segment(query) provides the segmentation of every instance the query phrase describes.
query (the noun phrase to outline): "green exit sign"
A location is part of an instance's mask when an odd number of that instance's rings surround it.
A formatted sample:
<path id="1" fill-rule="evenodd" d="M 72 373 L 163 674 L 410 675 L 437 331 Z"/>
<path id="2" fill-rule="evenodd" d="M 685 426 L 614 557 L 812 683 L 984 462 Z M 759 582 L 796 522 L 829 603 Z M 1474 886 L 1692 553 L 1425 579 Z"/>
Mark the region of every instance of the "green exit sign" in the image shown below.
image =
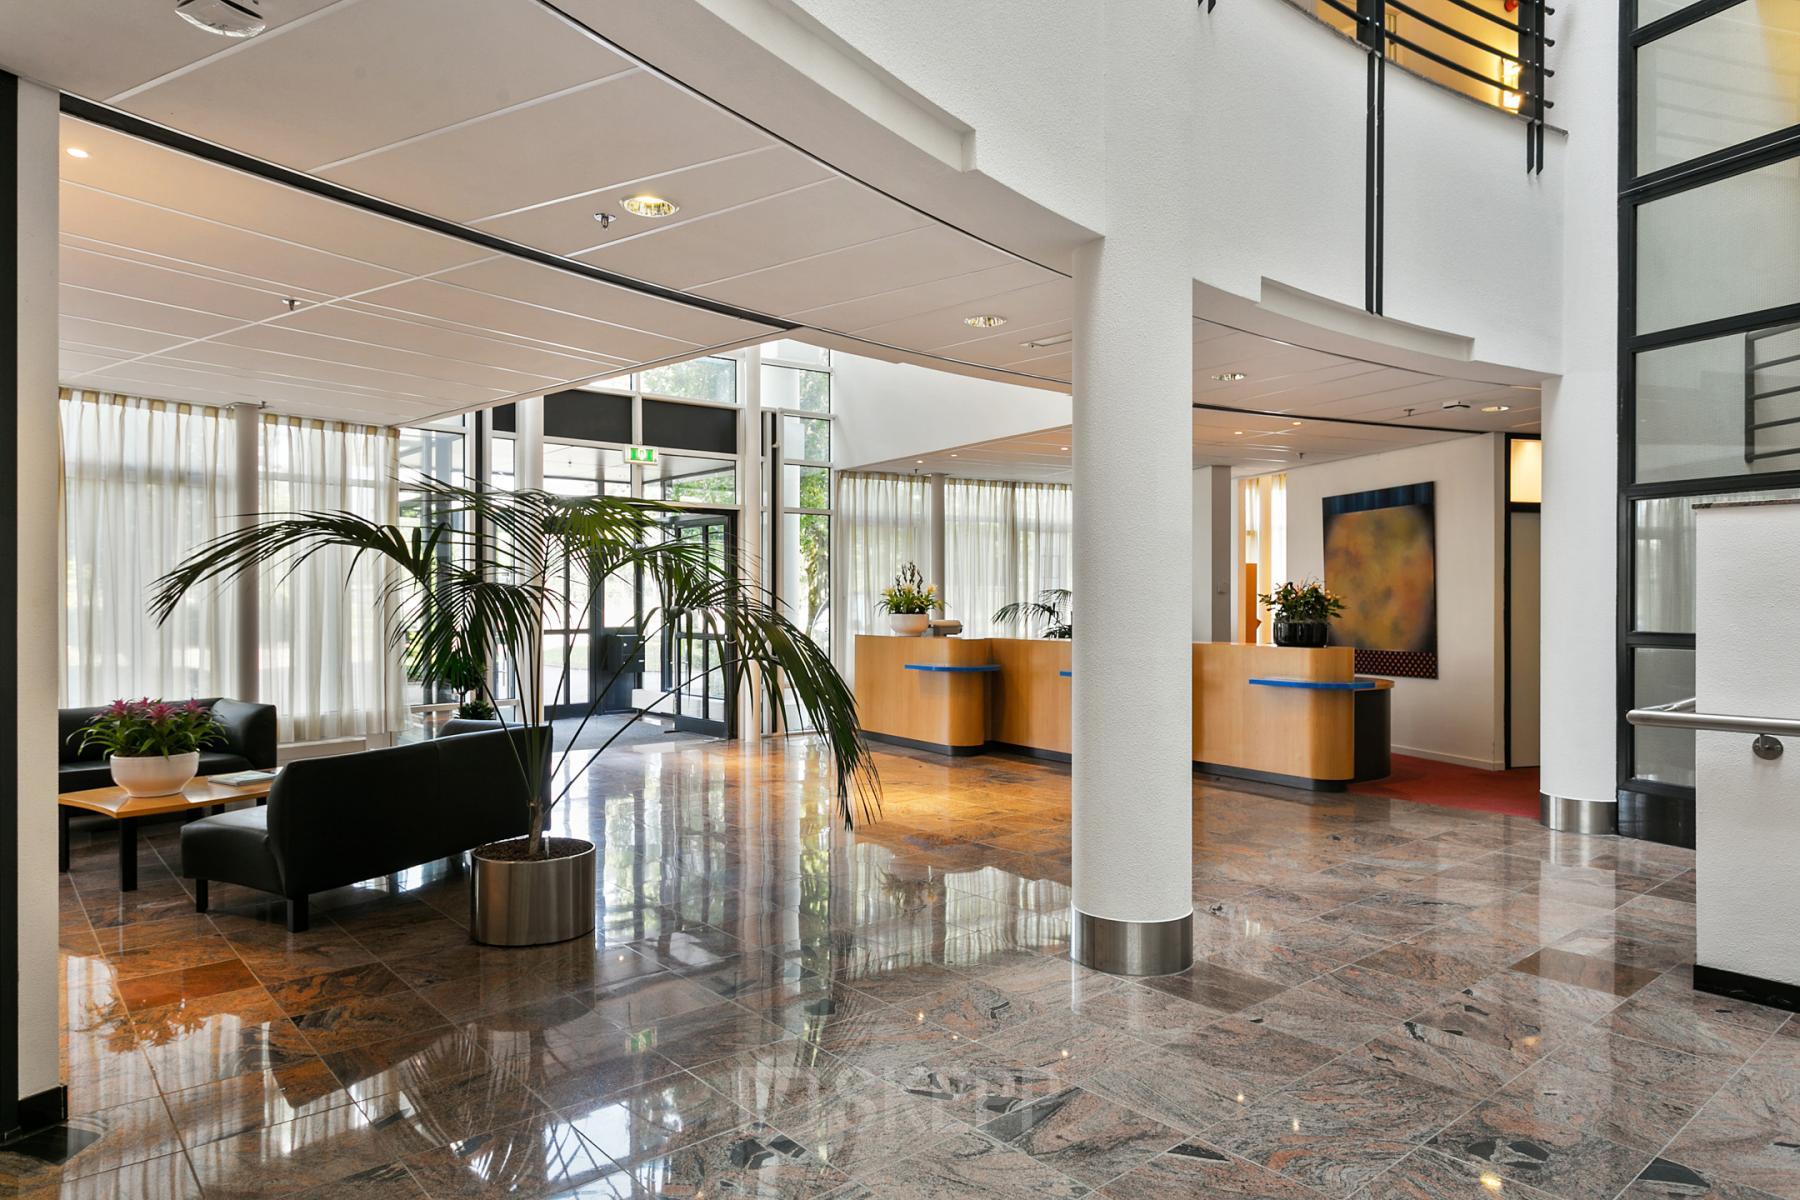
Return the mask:
<path id="1" fill-rule="evenodd" d="M 629 463 L 640 464 L 653 464 L 656 460 L 655 448 L 642 446 L 628 446 L 627 451 L 627 459 Z"/>

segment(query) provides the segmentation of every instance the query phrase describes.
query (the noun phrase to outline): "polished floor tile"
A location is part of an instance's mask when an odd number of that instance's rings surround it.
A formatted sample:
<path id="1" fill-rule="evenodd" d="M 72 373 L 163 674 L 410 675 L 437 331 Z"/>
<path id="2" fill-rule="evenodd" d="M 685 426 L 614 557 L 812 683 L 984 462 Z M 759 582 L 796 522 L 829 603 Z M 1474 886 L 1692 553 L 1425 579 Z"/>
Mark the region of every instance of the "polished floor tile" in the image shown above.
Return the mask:
<path id="1" fill-rule="evenodd" d="M 1545 832 L 1533 822 L 1356 795 L 1320 796 L 1197 778 L 1194 793 L 1195 966 L 1177 976 L 1120 980 L 1069 963 L 1069 775 L 1066 766 L 998 757 L 948 761 L 909 751 L 880 751 L 886 793 L 881 817 L 849 834 L 837 821 L 818 748 L 798 740 L 754 749 L 716 743 L 606 756 L 559 808 L 559 830 L 603 844 L 600 906 L 591 938 L 511 951 L 468 940 L 466 875 L 447 863 L 315 897 L 313 930 L 289 935 L 269 898 L 221 886 L 200 915 L 171 867 L 178 843 L 163 830 L 144 839 L 140 893 L 118 894 L 109 846 L 81 842 L 61 893 L 62 1050 L 73 1110 L 60 1157 L 0 1152 L 3 1189 L 29 1196 L 306 1196 L 374 1200 L 456 1197 L 1032 1197 L 1515 1200 L 1800 1200 L 1800 1039 L 1786 1014 L 1692 991 L 1694 856 L 1677 848 Z"/>

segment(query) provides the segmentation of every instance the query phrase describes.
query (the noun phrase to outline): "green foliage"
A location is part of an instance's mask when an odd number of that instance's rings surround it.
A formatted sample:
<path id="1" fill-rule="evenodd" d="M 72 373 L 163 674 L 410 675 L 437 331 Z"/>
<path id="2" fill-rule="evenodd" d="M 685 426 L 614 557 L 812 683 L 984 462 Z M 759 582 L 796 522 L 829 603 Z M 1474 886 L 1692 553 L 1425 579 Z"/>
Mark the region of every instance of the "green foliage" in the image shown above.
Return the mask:
<path id="1" fill-rule="evenodd" d="M 81 751 L 97 746 L 109 756 L 135 757 L 168 756 L 193 752 L 225 740 L 224 730 L 208 708 L 195 699 L 179 704 L 145 698 L 137 700 L 117 700 L 90 720 L 69 739 L 79 738 Z"/>
<path id="2" fill-rule="evenodd" d="M 1319 581 L 1309 580 L 1301 583 L 1285 582 L 1272 593 L 1258 595 L 1259 601 L 1267 607 L 1276 618 L 1296 622 L 1313 622 L 1326 621 L 1340 614 L 1347 605 L 1342 598 L 1330 592 Z"/>
<path id="3" fill-rule="evenodd" d="M 994 613 L 992 620 L 996 625 L 1042 623 L 1037 636 L 1052 639 L 1068 639 L 1072 637 L 1072 591 L 1063 587 L 1042 590 L 1035 601 L 1015 602 L 1004 606 Z"/>
<path id="4" fill-rule="evenodd" d="M 639 616 L 637 635 L 645 640 L 686 625 L 721 635 L 737 656 L 702 673 L 756 664 L 779 704 L 781 690 L 790 691 L 834 758 L 837 798 L 846 824 L 853 824 L 858 807 L 871 816 L 879 802 L 880 782 L 857 720 L 854 697 L 823 649 L 779 612 L 772 596 L 740 582 L 726 562 L 701 541 L 664 538 L 663 520 L 681 511 L 661 504 L 609 496 L 571 497 L 533 490 L 466 489 L 427 478 L 418 484 L 436 523 L 409 531 L 342 512 L 307 512 L 271 516 L 203 543 L 152 586 L 151 616 L 165 622 L 188 590 L 209 581 L 221 582 L 285 557 L 293 568 L 329 546 L 353 549 L 352 571 L 366 563 L 381 572 L 383 606 L 393 614 L 389 632 L 394 644 L 405 646 L 413 669 L 425 678 L 463 681 L 479 676 L 480 700 L 493 705 L 486 665 L 506 662 L 519 683 L 524 712 L 536 713 L 563 685 L 544 681 L 542 626 L 579 626 L 608 576 L 637 572 L 659 603 Z M 536 724 L 527 729 L 527 753 L 517 764 L 530 794 L 532 853 L 537 854 L 552 809 L 581 772 L 572 772 L 556 797 L 543 794 L 540 764 L 550 752 L 548 727 Z M 555 581 L 572 576 L 587 579 L 586 596 L 566 601 Z M 587 766 L 651 706 L 645 706 L 587 759 Z M 589 705 L 584 721 L 598 710 L 598 698 Z M 692 686 L 699 674 L 675 686 Z M 554 765 L 566 765 L 569 749 Z"/>
<path id="5" fill-rule="evenodd" d="M 934 610 L 941 612 L 944 604 L 937 594 L 936 585 L 927 584 L 915 563 L 909 562 L 896 574 L 895 582 L 883 591 L 876 607 L 881 611 L 898 615 L 924 614 Z"/>

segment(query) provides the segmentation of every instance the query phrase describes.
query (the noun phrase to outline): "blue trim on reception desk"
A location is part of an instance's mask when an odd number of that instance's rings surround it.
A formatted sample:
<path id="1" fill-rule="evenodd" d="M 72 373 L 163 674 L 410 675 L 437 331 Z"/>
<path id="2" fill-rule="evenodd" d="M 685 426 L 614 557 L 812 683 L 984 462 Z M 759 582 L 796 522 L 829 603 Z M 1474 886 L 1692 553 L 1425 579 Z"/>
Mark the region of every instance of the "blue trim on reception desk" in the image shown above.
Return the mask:
<path id="1" fill-rule="evenodd" d="M 1068 678 L 1072 678 L 1072 671 L 1068 670 L 1062 670 L 1058 672 L 1060 677 Z"/>
<path id="2" fill-rule="evenodd" d="M 1373 680 L 1357 679 L 1349 681 L 1331 681 L 1313 680 L 1285 677 L 1249 678 L 1249 685 L 1314 690 L 1353 691 L 1366 691 L 1375 690 L 1381 687 L 1381 683 Z"/>
<path id="3" fill-rule="evenodd" d="M 904 670 L 938 673 L 995 673 L 1001 670 L 999 664 L 969 665 L 915 664 L 903 664 Z"/>

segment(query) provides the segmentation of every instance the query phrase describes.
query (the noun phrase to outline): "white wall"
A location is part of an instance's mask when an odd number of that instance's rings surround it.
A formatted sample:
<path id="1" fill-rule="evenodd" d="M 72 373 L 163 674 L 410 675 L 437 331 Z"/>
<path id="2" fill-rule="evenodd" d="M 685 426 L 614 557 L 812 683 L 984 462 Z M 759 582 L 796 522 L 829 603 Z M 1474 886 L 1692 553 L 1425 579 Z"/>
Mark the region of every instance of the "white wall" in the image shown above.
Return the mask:
<path id="1" fill-rule="evenodd" d="M 833 351 L 833 462 L 843 470 L 903 457 L 1070 424 L 1072 414 L 1070 397 L 1062 393 L 962 376 L 908 364 L 900 364 Z"/>
<path id="2" fill-rule="evenodd" d="M 1329 496 L 1424 482 L 1435 484 L 1439 677 L 1434 680 L 1396 678 L 1392 699 L 1392 742 L 1394 751 L 1495 770 L 1504 766 L 1503 558 L 1503 439 L 1498 435 L 1482 435 L 1287 471 L 1288 575 L 1295 579 L 1324 577 L 1322 501 Z"/>
<path id="3" fill-rule="evenodd" d="M 1696 861 L 1707 891 L 1697 914 L 1697 961 L 1700 965 L 1800 985 L 1800 878 L 1792 867 L 1800 855 L 1800 743 L 1787 737 L 1784 756 L 1771 761 L 1753 756 L 1748 733 L 1696 733 Z M 1703 712 L 1794 718 L 1800 715 L 1800 644 L 1781 634 L 1800 618 L 1800 555 L 1770 552 L 1770 548 L 1800 545 L 1800 505 L 1791 502 L 1702 509 L 1697 513 L 1697 612 L 1696 708 Z"/>
<path id="4" fill-rule="evenodd" d="M 15 649 L 14 714 L 19 748 L 16 886 L 18 901 L 18 1028 L 19 1096 L 32 1096 L 55 1087 L 59 1082 L 57 825 L 52 798 L 56 792 L 57 647 L 59 619 L 57 489 L 57 371 L 58 96 L 31 83 L 18 84 L 18 343 L 17 412 L 3 415 L 17 423 L 17 461 L 12 485 L 17 494 L 17 641 Z"/>

